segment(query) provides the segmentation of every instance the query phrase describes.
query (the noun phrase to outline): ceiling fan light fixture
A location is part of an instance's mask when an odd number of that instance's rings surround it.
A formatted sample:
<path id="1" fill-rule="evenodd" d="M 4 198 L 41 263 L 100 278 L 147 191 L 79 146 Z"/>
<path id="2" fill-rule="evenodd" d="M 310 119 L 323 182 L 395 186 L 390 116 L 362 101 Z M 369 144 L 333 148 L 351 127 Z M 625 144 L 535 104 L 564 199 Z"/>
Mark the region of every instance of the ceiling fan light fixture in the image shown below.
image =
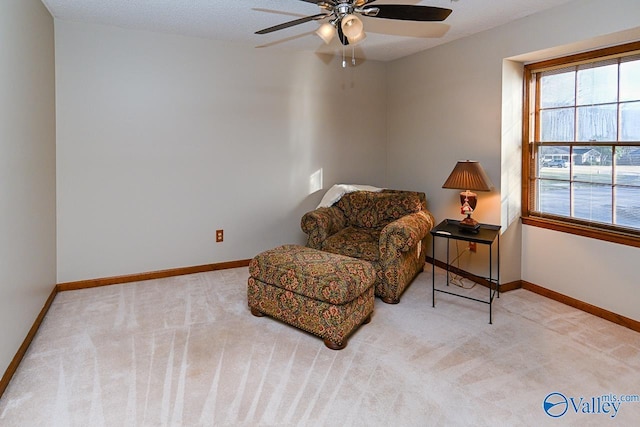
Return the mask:
<path id="1" fill-rule="evenodd" d="M 321 25 L 316 32 L 317 35 L 323 40 L 325 44 L 329 44 L 334 37 L 336 33 L 335 27 L 330 23 L 326 22 Z"/>
<path id="2" fill-rule="evenodd" d="M 341 26 L 342 30 L 346 37 L 350 40 L 354 39 L 360 36 L 363 31 L 363 24 L 361 20 L 356 16 L 352 14 L 348 14 L 342 18 L 341 22 Z"/>
<path id="3" fill-rule="evenodd" d="M 363 31 L 361 31 L 359 35 L 355 37 L 350 37 L 348 38 L 350 46 L 351 45 L 355 45 L 363 41 L 366 37 L 366 33 Z"/>
<path id="4" fill-rule="evenodd" d="M 329 20 L 317 29 L 316 34 L 328 45 L 336 35 L 340 43 L 344 46 L 356 44 L 366 39 L 363 22 L 357 15 L 388 20 L 414 21 L 418 22 L 441 21 L 446 19 L 453 10 L 437 7 L 408 4 L 389 4 L 370 7 L 368 6 L 376 0 L 301 0 L 316 5 L 325 11 L 321 13 L 307 16 L 257 31 L 254 34 L 266 34 L 314 21 Z"/>

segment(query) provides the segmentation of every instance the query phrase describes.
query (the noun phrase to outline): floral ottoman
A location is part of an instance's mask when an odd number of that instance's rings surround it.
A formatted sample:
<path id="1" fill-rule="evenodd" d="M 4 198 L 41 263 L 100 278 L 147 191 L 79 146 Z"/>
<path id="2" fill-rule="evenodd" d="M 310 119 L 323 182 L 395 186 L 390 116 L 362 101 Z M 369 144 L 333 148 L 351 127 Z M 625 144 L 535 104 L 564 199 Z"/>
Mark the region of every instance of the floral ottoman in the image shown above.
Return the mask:
<path id="1" fill-rule="evenodd" d="M 261 317 L 265 314 L 323 338 L 325 345 L 331 349 L 338 350 L 346 346 L 348 336 L 360 325 L 370 321 L 374 306 L 374 283 L 376 275 L 374 267 L 368 262 L 297 245 L 284 245 L 261 253 L 252 259 L 249 265 L 248 294 L 248 304 L 253 315 Z"/>

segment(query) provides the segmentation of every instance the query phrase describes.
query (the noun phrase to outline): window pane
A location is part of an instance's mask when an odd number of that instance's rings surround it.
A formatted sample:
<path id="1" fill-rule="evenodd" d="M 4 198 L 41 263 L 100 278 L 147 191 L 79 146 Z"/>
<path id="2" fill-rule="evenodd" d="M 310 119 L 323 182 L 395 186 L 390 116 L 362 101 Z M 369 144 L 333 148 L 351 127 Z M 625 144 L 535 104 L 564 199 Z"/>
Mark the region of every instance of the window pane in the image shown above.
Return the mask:
<path id="1" fill-rule="evenodd" d="M 611 165 L 612 147 L 575 146 L 572 153 L 574 165 Z"/>
<path id="2" fill-rule="evenodd" d="M 561 108 L 563 109 L 545 110 L 540 112 L 540 135 L 541 141 L 569 142 L 574 140 L 574 108 Z"/>
<path id="3" fill-rule="evenodd" d="M 617 108 L 615 104 L 613 105 L 606 105 L 583 107 L 578 107 L 578 141 L 616 141 L 617 137 Z"/>
<path id="4" fill-rule="evenodd" d="M 570 199 L 569 182 L 564 181 L 554 181 L 541 179 L 538 183 L 538 208 L 539 212 L 564 216 L 570 216 L 570 211 L 569 201 Z"/>
<path id="5" fill-rule="evenodd" d="M 621 134 L 620 139 L 623 141 L 640 141 L 640 102 L 633 102 L 621 104 Z"/>
<path id="6" fill-rule="evenodd" d="M 612 187 L 603 185 L 579 183 L 574 183 L 574 217 L 601 223 L 612 223 Z"/>
<path id="7" fill-rule="evenodd" d="M 616 224 L 623 226 L 640 229 L 640 187 L 616 187 Z"/>
<path id="8" fill-rule="evenodd" d="M 540 146 L 538 153 L 538 177 L 556 178 L 558 175 L 554 173 L 553 168 L 561 169 L 566 168 L 566 175 L 561 179 L 568 179 L 569 155 L 570 151 L 569 147 L 561 146 Z"/>
<path id="9" fill-rule="evenodd" d="M 539 170 L 539 178 L 555 179 L 564 180 L 568 181 L 570 177 L 569 161 L 559 158 L 555 158 L 550 160 L 545 160 L 541 162 L 541 166 Z"/>
<path id="10" fill-rule="evenodd" d="M 598 183 L 612 185 L 613 183 L 613 171 L 611 158 L 612 156 L 612 147 L 575 147 L 573 150 L 573 158 L 574 164 L 573 171 L 573 180 L 584 182 Z"/>
<path id="11" fill-rule="evenodd" d="M 640 60 L 633 60 L 635 61 L 621 63 L 620 68 L 620 101 L 631 101 L 640 100 Z"/>
<path id="12" fill-rule="evenodd" d="M 560 73 L 554 72 L 543 73 L 540 82 L 540 107 L 544 108 L 563 107 L 575 105 L 575 71 L 565 72 Z"/>
<path id="13" fill-rule="evenodd" d="M 633 147 L 616 147 L 616 184 L 623 185 L 631 185 L 640 187 L 640 146 Z"/>
<path id="14" fill-rule="evenodd" d="M 633 147 L 616 147 L 616 182 L 618 185 L 616 188 L 616 224 L 629 227 L 640 229 L 640 146 Z"/>
<path id="15" fill-rule="evenodd" d="M 583 69 L 580 69 L 577 74 L 577 84 L 578 90 L 577 101 L 577 105 L 586 105 L 608 103 L 617 101 L 618 91 L 618 67 L 616 63 L 609 65 Z"/>

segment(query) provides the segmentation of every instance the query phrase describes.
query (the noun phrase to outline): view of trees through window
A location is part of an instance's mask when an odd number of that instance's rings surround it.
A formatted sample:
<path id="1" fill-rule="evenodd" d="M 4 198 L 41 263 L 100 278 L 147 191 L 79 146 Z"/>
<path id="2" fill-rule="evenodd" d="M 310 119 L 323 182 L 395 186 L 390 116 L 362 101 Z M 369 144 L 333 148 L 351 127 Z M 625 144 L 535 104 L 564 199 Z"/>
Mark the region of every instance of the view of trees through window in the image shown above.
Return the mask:
<path id="1" fill-rule="evenodd" d="M 640 233 L 640 54 L 626 54 L 592 62 L 582 61 L 576 64 L 562 64 L 561 68 L 531 70 L 531 101 L 535 108 L 530 130 L 531 150 L 530 157 L 533 161 L 529 175 L 529 213 L 541 216 L 564 217 L 569 220 L 590 224 L 597 223 L 634 232 Z"/>

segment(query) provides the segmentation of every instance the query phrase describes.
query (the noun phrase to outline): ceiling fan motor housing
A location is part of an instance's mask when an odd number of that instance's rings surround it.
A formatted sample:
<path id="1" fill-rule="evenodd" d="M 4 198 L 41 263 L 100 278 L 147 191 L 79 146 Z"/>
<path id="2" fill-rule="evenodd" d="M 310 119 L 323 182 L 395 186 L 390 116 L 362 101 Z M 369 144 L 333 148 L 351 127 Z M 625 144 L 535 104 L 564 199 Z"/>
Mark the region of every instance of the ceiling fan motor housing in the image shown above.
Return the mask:
<path id="1" fill-rule="evenodd" d="M 335 6 L 335 9 L 338 14 L 342 16 L 352 13 L 354 8 L 352 4 L 348 2 L 344 2 L 340 3 Z"/>

